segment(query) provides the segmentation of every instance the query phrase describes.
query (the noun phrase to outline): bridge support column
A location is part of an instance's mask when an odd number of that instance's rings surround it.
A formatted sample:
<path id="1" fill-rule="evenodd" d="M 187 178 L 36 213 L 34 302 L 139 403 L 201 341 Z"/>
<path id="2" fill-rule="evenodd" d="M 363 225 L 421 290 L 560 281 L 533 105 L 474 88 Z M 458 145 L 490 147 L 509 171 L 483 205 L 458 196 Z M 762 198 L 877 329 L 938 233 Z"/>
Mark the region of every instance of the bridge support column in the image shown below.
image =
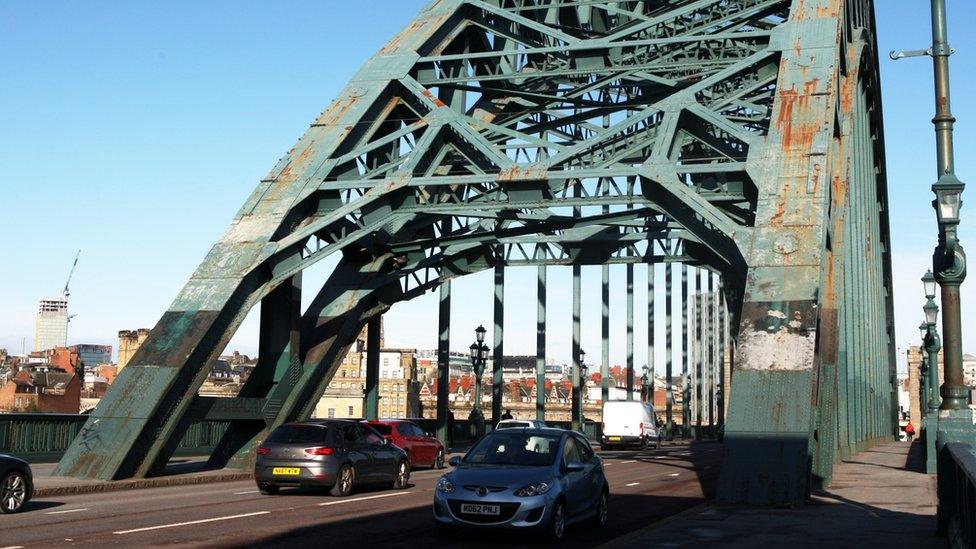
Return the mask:
<path id="1" fill-rule="evenodd" d="M 441 284 L 439 296 L 438 337 L 438 346 L 437 353 L 438 369 L 436 426 L 438 438 L 445 448 L 450 447 L 453 440 L 453 421 L 449 421 L 450 363 L 450 337 L 451 291 L 450 280 Z"/>
<path id="2" fill-rule="evenodd" d="M 673 434 L 673 388 L 672 384 L 673 366 L 673 356 L 672 301 L 673 272 L 671 263 L 667 263 L 665 267 L 665 307 L 666 311 L 665 320 L 666 337 L 665 346 L 665 365 L 666 371 L 665 375 L 666 399 L 666 432 L 669 439 Z"/>
<path id="3" fill-rule="evenodd" d="M 503 385 L 504 335 L 504 266 L 501 260 L 501 254 L 498 254 L 498 261 L 494 268 L 494 303 L 493 318 L 494 326 L 493 349 L 492 396 L 492 426 L 496 425 L 501 419 L 504 384 Z"/>
<path id="4" fill-rule="evenodd" d="M 695 312 L 694 349 L 695 363 L 694 378 L 695 392 L 694 396 L 695 410 L 695 429 L 694 434 L 696 439 L 700 440 L 702 435 L 703 405 L 703 364 L 704 348 L 703 325 L 702 320 L 703 302 L 701 290 L 702 269 L 696 267 L 695 280 L 694 308 Z"/>
<path id="5" fill-rule="evenodd" d="M 573 430 L 582 430 L 582 387 L 580 355 L 581 309 L 581 269 L 580 265 L 573 265 L 572 270 L 573 283 L 572 290 L 572 343 L 571 347 L 573 369 L 571 375 L 572 384 L 571 407 L 571 424 Z"/>
<path id="6" fill-rule="evenodd" d="M 364 394 L 364 417 L 368 420 L 378 419 L 378 393 L 380 342 L 380 327 L 381 317 L 377 315 L 369 320 L 367 326 L 366 372 Z"/>
<path id="7" fill-rule="evenodd" d="M 634 273 L 632 264 L 626 264 L 626 370 L 627 400 L 634 400 Z"/>
<path id="8" fill-rule="evenodd" d="M 688 316 L 689 312 L 688 299 L 688 266 L 682 262 L 681 269 L 681 303 L 682 311 L 681 315 L 682 323 L 682 356 L 681 360 L 682 384 L 682 423 L 681 427 L 682 435 L 682 439 L 688 437 L 690 432 L 690 390 L 689 385 L 690 381 L 689 374 L 689 347 Z"/>
<path id="9" fill-rule="evenodd" d="M 655 388 L 653 382 L 653 377 L 655 372 L 654 363 L 654 341 L 655 335 L 654 330 L 655 302 L 654 304 L 655 266 L 652 262 L 647 265 L 647 366 L 649 377 L 650 386 L 644 388 L 644 392 L 650 402 L 654 403 Z"/>
<path id="10" fill-rule="evenodd" d="M 601 317 L 601 394 L 602 402 L 605 403 L 609 400 L 609 324 L 610 300 L 609 265 L 602 265 L 602 279 L 601 294 L 602 298 Z"/>
<path id="11" fill-rule="evenodd" d="M 536 420 L 545 421 L 545 401 L 547 394 L 545 386 L 546 340 L 546 280 L 547 272 L 545 266 L 538 266 L 537 271 L 537 325 L 536 358 Z"/>

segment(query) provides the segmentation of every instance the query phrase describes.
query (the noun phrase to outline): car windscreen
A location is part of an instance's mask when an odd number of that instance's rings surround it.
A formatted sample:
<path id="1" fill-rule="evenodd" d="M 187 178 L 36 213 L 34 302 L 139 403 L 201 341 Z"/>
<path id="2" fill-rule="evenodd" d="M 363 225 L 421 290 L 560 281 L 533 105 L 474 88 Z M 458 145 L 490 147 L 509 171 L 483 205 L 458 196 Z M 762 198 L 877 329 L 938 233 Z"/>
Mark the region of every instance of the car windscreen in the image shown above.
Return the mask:
<path id="1" fill-rule="evenodd" d="M 529 428 L 533 426 L 528 423 L 522 422 L 503 422 L 498 425 L 498 429 L 513 428 Z"/>
<path id="2" fill-rule="evenodd" d="M 321 426 L 285 425 L 274 430 L 265 441 L 267 443 L 321 443 L 326 441 L 327 427 Z"/>
<path id="3" fill-rule="evenodd" d="M 368 425 L 374 429 L 382 435 L 389 435 L 393 432 L 391 426 L 383 424 L 375 424 L 371 423 Z"/>
<path id="4" fill-rule="evenodd" d="M 558 450 L 560 435 L 545 435 L 510 431 L 490 433 L 475 445 L 463 459 L 464 463 L 488 465 L 547 466 L 554 462 Z"/>

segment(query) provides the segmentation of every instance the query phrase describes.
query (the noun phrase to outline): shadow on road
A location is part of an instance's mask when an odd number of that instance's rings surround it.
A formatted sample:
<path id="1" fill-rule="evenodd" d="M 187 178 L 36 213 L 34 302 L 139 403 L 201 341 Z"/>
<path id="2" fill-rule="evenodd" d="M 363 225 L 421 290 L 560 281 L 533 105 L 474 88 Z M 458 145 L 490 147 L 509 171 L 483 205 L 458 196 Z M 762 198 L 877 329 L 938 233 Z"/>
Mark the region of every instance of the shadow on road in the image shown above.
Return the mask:
<path id="1" fill-rule="evenodd" d="M 609 521 L 607 527 L 599 529 L 583 524 L 571 526 L 561 547 L 594 547 L 705 502 L 702 493 L 709 499 L 713 496 L 720 466 L 717 453 L 721 452 L 721 445 L 713 442 L 693 442 L 687 445 L 666 445 L 655 451 L 617 451 L 600 453 L 606 464 L 613 464 L 632 460 L 671 467 L 678 473 L 694 472 L 694 476 L 684 474 L 671 478 L 669 473 L 656 469 L 654 481 L 659 483 L 653 494 L 611 493 Z M 453 539 L 437 535 L 431 509 L 432 495 L 422 503 L 408 507 L 311 525 L 253 540 L 248 547 L 294 547 L 324 544 L 335 546 L 348 543 L 360 547 L 378 546 L 389 547 L 415 547 L 427 545 L 441 547 L 479 547 L 538 545 L 539 538 L 524 532 L 505 532 L 483 531 L 462 533 Z M 323 511 L 323 520 L 342 512 L 341 507 Z M 357 495 L 366 495 L 383 489 L 357 489 Z"/>

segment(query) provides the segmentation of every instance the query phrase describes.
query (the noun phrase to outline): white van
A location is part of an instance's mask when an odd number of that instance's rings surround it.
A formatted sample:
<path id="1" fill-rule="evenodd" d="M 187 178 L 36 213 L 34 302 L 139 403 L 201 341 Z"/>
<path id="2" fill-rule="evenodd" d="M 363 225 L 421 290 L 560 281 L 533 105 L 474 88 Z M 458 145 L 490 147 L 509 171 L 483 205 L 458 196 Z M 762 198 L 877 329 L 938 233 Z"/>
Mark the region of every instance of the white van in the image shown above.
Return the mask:
<path id="1" fill-rule="evenodd" d="M 603 407 L 603 415 L 601 447 L 605 449 L 622 446 L 657 447 L 660 440 L 660 436 L 657 426 L 653 405 L 649 403 L 636 401 L 607 401 Z"/>

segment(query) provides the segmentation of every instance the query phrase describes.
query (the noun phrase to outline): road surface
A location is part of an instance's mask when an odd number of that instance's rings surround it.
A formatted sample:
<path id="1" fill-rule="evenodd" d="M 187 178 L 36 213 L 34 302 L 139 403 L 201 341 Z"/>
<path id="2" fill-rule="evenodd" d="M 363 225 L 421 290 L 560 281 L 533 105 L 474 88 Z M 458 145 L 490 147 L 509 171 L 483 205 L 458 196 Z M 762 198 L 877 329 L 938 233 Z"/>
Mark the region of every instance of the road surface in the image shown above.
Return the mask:
<path id="1" fill-rule="evenodd" d="M 430 512 L 434 486 L 442 471 L 418 469 L 412 472 L 410 487 L 404 490 L 360 489 L 347 498 L 335 498 L 323 492 L 284 490 L 277 496 L 262 496 L 251 481 L 220 483 L 44 498 L 32 501 L 22 514 L 0 516 L 0 547 L 124 546 L 177 545 L 183 547 L 300 546 L 403 547 L 417 547 L 436 543 L 438 547 L 507 545 L 516 546 L 529 541 L 516 534 L 483 535 L 450 541 L 437 537 Z M 594 547 L 700 503 L 712 492 L 720 465 L 721 445 L 713 443 L 665 446 L 657 450 L 602 452 L 611 491 L 609 524 L 603 529 L 581 526 L 568 529 L 566 547 Z"/>

